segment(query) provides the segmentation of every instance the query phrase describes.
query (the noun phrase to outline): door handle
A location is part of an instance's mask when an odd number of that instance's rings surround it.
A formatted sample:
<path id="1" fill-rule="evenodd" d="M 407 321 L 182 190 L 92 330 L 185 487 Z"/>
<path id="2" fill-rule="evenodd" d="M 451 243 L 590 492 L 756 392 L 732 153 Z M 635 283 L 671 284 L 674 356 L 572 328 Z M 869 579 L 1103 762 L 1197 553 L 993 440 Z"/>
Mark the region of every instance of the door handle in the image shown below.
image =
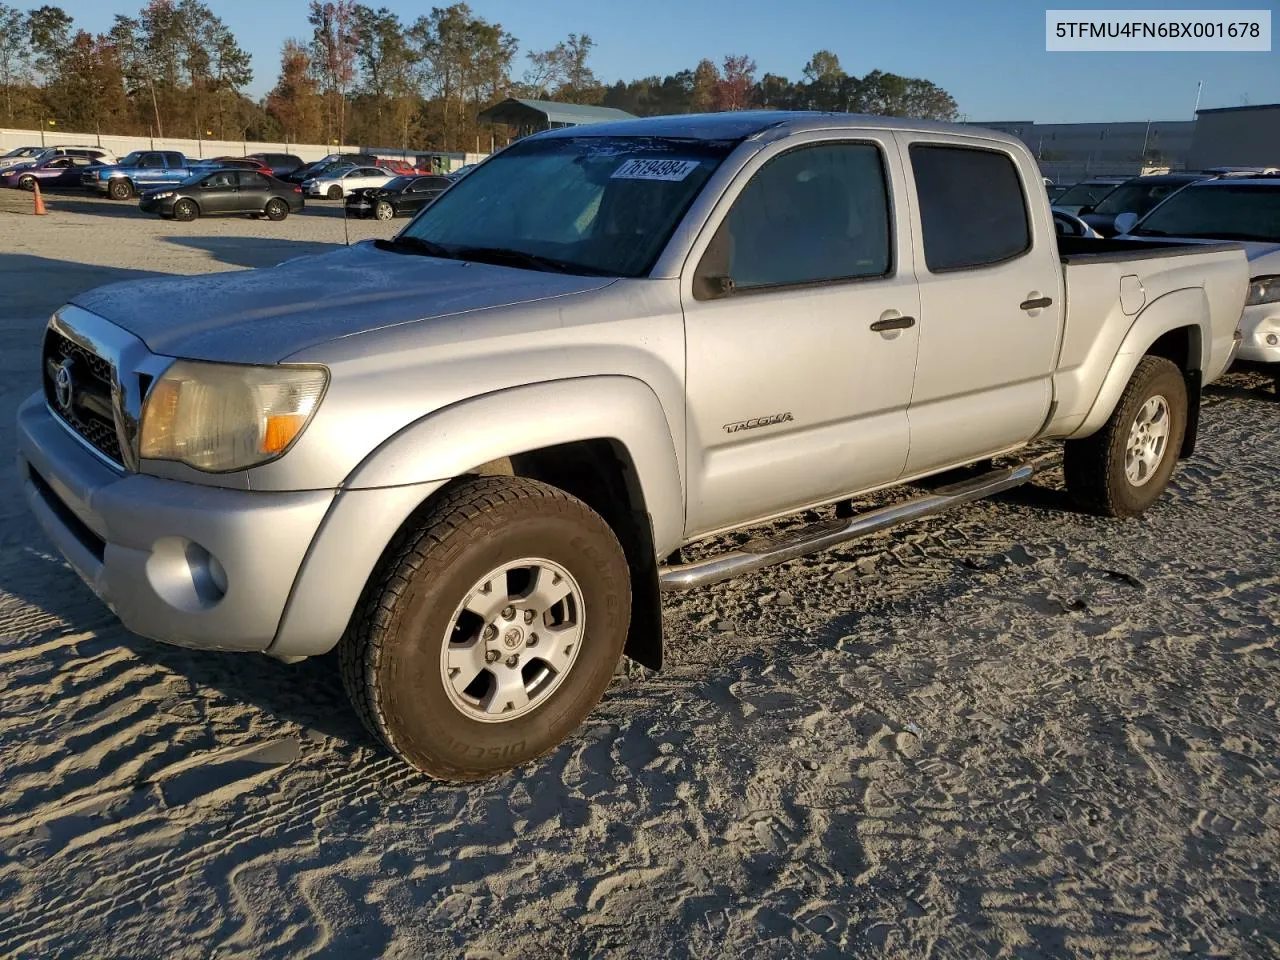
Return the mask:
<path id="1" fill-rule="evenodd" d="M 907 329 L 915 325 L 915 318 L 908 316 L 899 316 L 891 318 L 881 319 L 870 324 L 870 330 L 877 332 L 881 332 L 893 330 Z"/>
<path id="2" fill-rule="evenodd" d="M 1048 307 L 1052 305 L 1053 301 L 1051 297 L 1040 297 L 1038 298 L 1024 300 L 1018 307 L 1022 310 L 1034 310 Z"/>

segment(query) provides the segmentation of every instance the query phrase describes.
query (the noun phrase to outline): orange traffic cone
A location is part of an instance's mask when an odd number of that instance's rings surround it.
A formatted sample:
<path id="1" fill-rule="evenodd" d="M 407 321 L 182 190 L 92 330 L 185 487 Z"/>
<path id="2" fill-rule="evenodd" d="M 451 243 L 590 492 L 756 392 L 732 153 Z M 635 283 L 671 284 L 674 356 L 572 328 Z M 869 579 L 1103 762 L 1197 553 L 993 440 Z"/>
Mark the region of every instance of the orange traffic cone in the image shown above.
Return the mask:
<path id="1" fill-rule="evenodd" d="M 48 214 L 41 194 L 38 179 L 33 183 L 34 195 L 34 215 L 39 216 Z"/>

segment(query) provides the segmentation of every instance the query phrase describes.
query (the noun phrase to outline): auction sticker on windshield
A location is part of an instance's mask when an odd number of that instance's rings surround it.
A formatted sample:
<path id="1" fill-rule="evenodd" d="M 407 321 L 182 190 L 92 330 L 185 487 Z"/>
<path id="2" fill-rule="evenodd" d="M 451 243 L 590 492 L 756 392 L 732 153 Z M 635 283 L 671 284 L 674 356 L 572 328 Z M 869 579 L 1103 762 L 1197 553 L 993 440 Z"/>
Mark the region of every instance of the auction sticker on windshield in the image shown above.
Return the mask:
<path id="1" fill-rule="evenodd" d="M 626 179 L 672 181 L 682 181 L 699 166 L 700 161 L 692 160 L 654 159 L 632 159 L 625 162 L 611 174 L 611 179 Z"/>

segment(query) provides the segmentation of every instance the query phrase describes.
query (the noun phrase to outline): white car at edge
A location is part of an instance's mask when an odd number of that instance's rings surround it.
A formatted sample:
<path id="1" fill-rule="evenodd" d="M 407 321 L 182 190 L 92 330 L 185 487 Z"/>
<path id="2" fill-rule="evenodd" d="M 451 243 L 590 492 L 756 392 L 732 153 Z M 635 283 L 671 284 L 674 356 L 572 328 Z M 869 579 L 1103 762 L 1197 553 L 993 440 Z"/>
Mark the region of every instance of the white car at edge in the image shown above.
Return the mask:
<path id="1" fill-rule="evenodd" d="M 1122 239 L 1160 240 L 1239 241 L 1245 248 L 1250 270 L 1250 284 L 1239 326 L 1241 338 L 1235 358 L 1270 373 L 1280 396 L 1280 177 L 1230 177 L 1193 183 L 1167 198 L 1134 224 L 1127 223 Z"/>

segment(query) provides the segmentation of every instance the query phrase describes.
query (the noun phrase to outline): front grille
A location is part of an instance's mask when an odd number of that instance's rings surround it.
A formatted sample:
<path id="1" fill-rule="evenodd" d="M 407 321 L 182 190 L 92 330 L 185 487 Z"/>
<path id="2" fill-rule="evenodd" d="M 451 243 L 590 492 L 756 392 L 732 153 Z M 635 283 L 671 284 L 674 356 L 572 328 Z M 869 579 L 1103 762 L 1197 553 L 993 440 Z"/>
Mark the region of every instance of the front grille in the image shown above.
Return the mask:
<path id="1" fill-rule="evenodd" d="M 49 408 L 92 446 L 118 466 L 122 461 L 112 404 L 113 370 L 109 361 L 59 333 L 50 327 L 46 332 L 42 354 L 44 391 Z M 57 378 L 60 371 L 68 362 L 73 386 L 70 403 L 66 405 L 58 401 Z"/>

